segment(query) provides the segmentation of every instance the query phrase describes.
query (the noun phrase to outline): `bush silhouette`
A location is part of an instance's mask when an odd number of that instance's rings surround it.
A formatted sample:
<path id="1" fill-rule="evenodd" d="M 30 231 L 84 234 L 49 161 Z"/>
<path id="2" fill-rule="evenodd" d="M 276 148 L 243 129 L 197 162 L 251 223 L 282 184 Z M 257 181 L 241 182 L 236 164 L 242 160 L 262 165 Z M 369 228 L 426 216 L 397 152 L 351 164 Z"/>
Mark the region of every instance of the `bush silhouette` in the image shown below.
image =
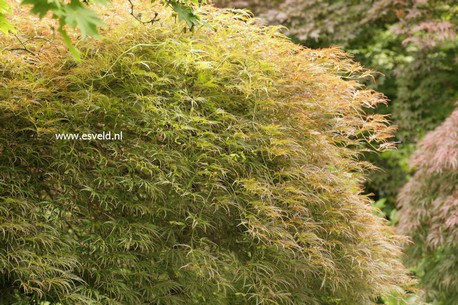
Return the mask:
<path id="1" fill-rule="evenodd" d="M 58 38 L 53 40 L 52 28 L 18 9 L 13 20 L 18 29 L 17 36 L 1 36 L 0 77 L 0 236 L 1 295 L 4 304 L 44 301 L 67 304 L 373 304 L 378 296 L 387 294 L 409 281 L 399 259 L 398 237 L 386 223 L 375 215 L 366 196 L 362 195 L 363 170 L 370 165 L 358 160 L 366 139 L 382 145 L 391 132 L 382 116 L 366 116 L 362 107 L 371 107 L 385 100 L 380 94 L 362 87 L 357 81 L 367 73 L 338 49 L 308 50 L 293 44 L 273 27 L 258 27 L 247 15 L 206 7 L 200 12 L 210 25 L 193 33 L 183 32 L 170 13 L 157 6 L 161 21 L 155 26 L 138 25 L 123 5 L 117 4 L 105 13 L 103 39 L 75 39 L 74 43 L 82 53 L 82 63 L 75 63 Z M 123 134 L 122 141 L 83 140 L 58 140 L 56 134 L 93 134 L 107 132 Z"/>

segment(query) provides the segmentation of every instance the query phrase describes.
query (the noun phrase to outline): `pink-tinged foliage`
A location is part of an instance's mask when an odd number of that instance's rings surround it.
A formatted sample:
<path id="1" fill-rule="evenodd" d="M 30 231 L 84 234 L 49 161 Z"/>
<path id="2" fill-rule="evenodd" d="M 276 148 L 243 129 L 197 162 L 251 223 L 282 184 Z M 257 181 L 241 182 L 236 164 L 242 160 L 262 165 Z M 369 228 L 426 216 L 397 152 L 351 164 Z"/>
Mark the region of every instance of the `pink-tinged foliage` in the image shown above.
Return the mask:
<path id="1" fill-rule="evenodd" d="M 424 167 L 429 174 L 441 173 L 445 171 L 458 171 L 458 111 L 455 111 L 442 125 L 442 126 L 427 134 L 424 139 L 419 145 L 419 150 L 412 156 L 412 167 Z"/>
<path id="2" fill-rule="evenodd" d="M 456 14 L 453 0 L 367 0 L 345 1 L 305 0 L 275 0 L 271 1 L 253 0 L 214 0 L 217 5 L 227 7 L 248 8 L 268 24 L 281 24 L 287 28 L 287 34 L 302 42 L 313 40 L 318 40 L 332 44 L 345 44 L 355 39 L 365 31 L 364 27 L 384 19 L 393 24 L 392 30 L 396 34 L 401 36 L 404 45 L 412 43 L 420 48 L 437 46 L 449 41 L 453 41 L 456 36 Z"/>
<path id="3" fill-rule="evenodd" d="M 344 44 L 358 36 L 363 31 L 362 26 L 377 19 L 381 16 L 386 14 L 389 7 L 393 6 L 392 0 L 380 0 L 376 1 L 368 0 L 346 1 L 302 0 L 274 0 L 270 1 L 254 0 L 214 0 L 215 4 L 222 7 L 248 8 L 265 23 L 286 26 L 285 33 L 302 42 L 320 41 L 328 45 L 339 43 Z"/>
<path id="4" fill-rule="evenodd" d="M 449 118 L 440 126 L 430 133 L 420 142 L 417 150 L 413 155 L 411 165 L 417 169 L 416 173 L 399 194 L 400 217 L 399 228 L 401 232 L 411 237 L 413 242 L 408 248 L 409 262 L 421 279 L 431 299 L 435 300 L 439 304 L 454 304 L 458 298 L 458 291 L 457 287 L 458 279 L 458 110 L 455 110 Z"/>
<path id="5" fill-rule="evenodd" d="M 429 48 L 437 46 L 447 42 L 453 41 L 456 37 L 456 31 L 457 27 L 455 1 L 445 0 L 436 1 L 436 0 L 418 0 L 414 1 L 396 1 L 399 7 L 397 14 L 400 20 L 392 29 L 396 34 L 404 36 L 403 44 L 413 44 L 420 48 Z"/>

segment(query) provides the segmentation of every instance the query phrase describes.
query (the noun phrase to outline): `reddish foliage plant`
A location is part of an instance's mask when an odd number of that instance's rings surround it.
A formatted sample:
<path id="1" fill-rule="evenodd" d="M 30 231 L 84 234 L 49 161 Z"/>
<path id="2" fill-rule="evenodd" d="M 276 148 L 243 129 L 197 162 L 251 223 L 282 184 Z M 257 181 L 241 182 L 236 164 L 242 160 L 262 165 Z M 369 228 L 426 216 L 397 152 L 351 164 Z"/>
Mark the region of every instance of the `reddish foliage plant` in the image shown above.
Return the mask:
<path id="1" fill-rule="evenodd" d="M 458 160 L 458 110 L 456 110 L 443 124 L 426 136 L 413 156 L 412 165 L 418 169 L 413 177 L 402 190 L 399 196 L 399 204 L 401 208 L 401 214 L 399 227 L 402 232 L 411 236 L 413 243 L 408 248 L 409 262 L 414 268 L 427 290 L 430 299 L 434 299 L 439 304 L 454 304 L 458 298 L 458 291 L 455 286 L 458 281 Z"/>

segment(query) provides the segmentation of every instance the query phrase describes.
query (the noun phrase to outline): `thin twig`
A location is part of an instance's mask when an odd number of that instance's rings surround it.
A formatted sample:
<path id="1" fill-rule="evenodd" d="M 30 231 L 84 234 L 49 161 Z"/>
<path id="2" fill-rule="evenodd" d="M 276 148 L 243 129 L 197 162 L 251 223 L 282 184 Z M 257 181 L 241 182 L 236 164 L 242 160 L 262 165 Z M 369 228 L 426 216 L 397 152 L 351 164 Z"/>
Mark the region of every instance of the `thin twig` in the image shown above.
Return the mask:
<path id="1" fill-rule="evenodd" d="M 20 40 L 20 39 L 17 35 L 13 33 L 13 34 L 15 37 L 19 42 L 22 46 L 24 48 L 15 48 L 7 49 L 11 51 L 12 50 L 22 50 L 27 52 L 33 55 L 33 56 L 37 56 L 37 54 L 30 50 L 25 46 L 24 42 Z"/>
<path id="2" fill-rule="evenodd" d="M 138 21 L 143 24 L 147 24 L 149 23 L 153 24 L 161 19 L 157 18 L 159 13 L 155 12 L 155 16 L 151 19 L 147 21 L 144 21 L 142 20 L 134 14 L 134 5 L 131 0 L 128 0 L 128 1 L 130 5 L 130 15 L 136 19 Z"/>
<path id="3" fill-rule="evenodd" d="M 33 37 L 32 37 L 24 41 L 24 43 L 26 43 L 32 40 L 43 40 L 47 42 L 53 46 L 57 52 L 58 54 L 62 54 L 61 53 L 55 44 L 52 44 L 52 40 L 41 36 L 35 36 Z"/>

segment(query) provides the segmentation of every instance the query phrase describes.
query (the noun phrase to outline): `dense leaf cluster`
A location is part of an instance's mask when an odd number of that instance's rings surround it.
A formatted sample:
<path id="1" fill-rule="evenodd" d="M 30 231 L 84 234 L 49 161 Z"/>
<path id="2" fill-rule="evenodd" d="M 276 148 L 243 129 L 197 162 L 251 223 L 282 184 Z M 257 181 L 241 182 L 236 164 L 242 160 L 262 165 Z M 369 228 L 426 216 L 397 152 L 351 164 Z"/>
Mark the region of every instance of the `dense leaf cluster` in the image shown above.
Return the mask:
<path id="1" fill-rule="evenodd" d="M 380 16 L 387 13 L 388 8 L 392 7 L 392 0 L 357 0 L 349 1 L 339 0 L 335 1 L 323 0 L 275 0 L 271 1 L 253 0 L 215 0 L 214 2 L 217 6 L 226 7 L 246 8 L 251 11 L 265 23 L 285 26 L 284 32 L 298 42 L 304 43 L 308 46 L 326 46 L 338 44 L 346 44 L 362 35 L 370 24 L 380 19 Z"/>
<path id="2" fill-rule="evenodd" d="M 384 211 L 390 214 L 394 208 L 396 194 L 405 182 L 408 171 L 406 164 L 416 142 L 442 122 L 451 112 L 458 97 L 457 89 L 458 49 L 458 7 L 455 1 L 450 0 L 404 1 L 382 0 L 374 1 L 281 0 L 273 1 L 246 0 L 216 0 L 217 5 L 250 9 L 266 23 L 287 26 L 286 33 L 298 42 L 310 47 L 326 47 L 337 44 L 342 46 L 366 67 L 379 71 L 384 74 L 377 78 L 376 88 L 388 96 L 391 101 L 389 107 L 378 109 L 382 113 L 391 113 L 394 123 L 398 128 L 397 137 L 400 143 L 397 151 L 384 153 L 381 157 L 370 156 L 369 159 L 382 169 L 371 175 L 367 190 L 376 194 L 376 199 L 386 200 Z"/>
<path id="3" fill-rule="evenodd" d="M 293 44 L 273 27 L 259 27 L 246 15 L 208 8 L 200 12 L 209 21 L 209 27 L 193 33 L 181 32 L 171 13 L 156 7 L 164 16 L 161 27 L 147 27 L 134 21 L 122 6 L 116 5 L 102 14 L 106 27 L 101 40 L 82 38 L 73 42 L 82 52 L 82 63 L 75 63 L 44 22 L 37 25 L 36 20 L 18 9 L 13 18 L 21 44 L 12 36 L 1 36 L 0 78 L 0 291 L 2 304 L 21 304 L 40 300 L 65 304 L 341 304 L 373 304 L 378 296 L 388 294 L 409 280 L 400 261 L 399 238 L 384 221 L 376 216 L 366 196 L 361 195 L 362 170 L 369 165 L 358 159 L 366 140 L 383 145 L 390 132 L 382 115 L 365 115 L 363 109 L 385 101 L 381 95 L 360 85 L 357 80 L 365 72 L 338 49 L 309 50 Z M 104 131 L 123 132 L 123 141 L 98 141 L 56 140 L 55 133 L 100 133 Z"/>
<path id="4" fill-rule="evenodd" d="M 432 132 L 428 133 L 424 140 L 419 143 L 418 149 L 413 155 L 412 166 L 416 168 L 416 173 L 402 190 L 399 196 L 400 210 L 401 215 L 399 225 L 402 232 L 411 236 L 413 242 L 408 249 L 409 255 L 409 262 L 426 287 L 429 297 L 435 304 L 454 305 L 458 299 L 458 291 L 455 286 L 458 281 L 458 111 L 455 111 L 444 123 Z"/>
<path id="5" fill-rule="evenodd" d="M 377 110 L 392 114 L 392 118 L 398 129 L 397 138 L 400 143 L 397 150 L 385 152 L 378 156 L 369 155 L 366 157 L 382 169 L 370 175 L 366 190 L 375 194 L 376 206 L 383 210 L 394 224 L 401 216 L 412 220 L 418 213 L 406 217 L 407 211 L 398 216 L 395 207 L 395 199 L 400 189 L 406 182 L 411 172 L 408 166 L 409 157 L 414 150 L 417 141 L 440 124 L 450 115 L 458 98 L 458 57 L 458 7 L 455 0 L 363 1 L 284 0 L 272 1 L 244 0 L 233 1 L 216 0 L 219 5 L 233 6 L 249 8 L 269 24 L 280 24 L 288 27 L 287 33 L 306 46 L 317 47 L 324 47 L 335 44 L 341 45 L 365 66 L 384 73 L 377 80 L 377 89 L 385 93 L 391 101 L 389 107 Z M 432 287 L 432 295 L 450 296 L 450 290 L 447 285 L 432 285 L 429 278 L 438 279 L 442 271 L 427 265 L 419 265 L 419 276 L 426 281 L 426 288 Z M 424 239 L 416 249 L 415 258 L 421 257 L 421 249 L 425 250 L 424 255 L 428 256 L 429 250 L 420 246 L 428 242 Z M 426 181 L 421 194 L 429 194 Z M 430 192 L 436 194 L 435 183 L 431 185 Z M 450 297 L 449 302 L 456 302 L 456 297 Z M 416 235 L 416 241 L 425 235 Z M 447 262 L 454 262 L 453 258 Z"/>
<path id="6" fill-rule="evenodd" d="M 457 86 L 458 82 L 458 76 L 456 72 L 458 68 L 458 6 L 455 1 L 445 0 L 436 0 L 423 1 L 415 0 L 398 10 L 399 20 L 390 30 L 402 40 L 401 44 L 406 49 L 405 54 L 406 62 L 393 71 L 397 80 L 398 91 L 393 110 L 394 117 L 400 129 L 398 136 L 402 141 L 411 142 L 420 139 L 429 131 L 434 129 L 450 115 L 458 98 Z"/>

